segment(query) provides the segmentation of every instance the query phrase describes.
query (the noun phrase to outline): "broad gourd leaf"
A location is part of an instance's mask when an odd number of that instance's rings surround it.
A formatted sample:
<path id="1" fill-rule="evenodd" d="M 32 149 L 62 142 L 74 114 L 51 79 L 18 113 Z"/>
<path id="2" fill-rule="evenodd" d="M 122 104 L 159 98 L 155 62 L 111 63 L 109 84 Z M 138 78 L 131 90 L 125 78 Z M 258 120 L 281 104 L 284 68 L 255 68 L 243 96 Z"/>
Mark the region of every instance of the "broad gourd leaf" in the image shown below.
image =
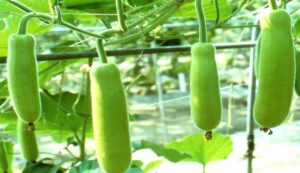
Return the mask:
<path id="1" fill-rule="evenodd" d="M 77 1 L 79 0 L 75 1 L 77 0 L 63 0 L 61 1 L 64 7 L 67 7 L 78 6 L 90 4 L 97 3 L 101 2 L 101 0 L 83 0 Z"/>
<path id="2" fill-rule="evenodd" d="M 77 166 L 72 167 L 72 169 L 68 172 L 71 173 L 102 173 L 102 172 L 99 167 L 98 164 L 97 160 L 86 160 L 82 162 L 81 163 L 81 164 Z"/>
<path id="3" fill-rule="evenodd" d="M 40 62 L 38 67 L 39 73 L 39 80 L 40 88 L 45 88 L 49 89 L 46 86 L 46 84 L 52 77 L 61 73 L 65 70 L 64 69 L 76 63 L 86 63 L 87 65 L 88 60 L 84 59 L 80 59 L 76 60 L 68 60 L 50 61 L 46 61 Z"/>
<path id="4" fill-rule="evenodd" d="M 151 3 L 155 0 L 128 0 L 129 4 L 132 6 L 143 6 Z"/>
<path id="5" fill-rule="evenodd" d="M 140 160 L 132 160 L 131 168 L 132 167 L 142 167 L 144 163 Z"/>
<path id="6" fill-rule="evenodd" d="M 14 150 L 13 149 L 14 145 L 11 141 L 7 141 L 3 140 L 5 146 L 6 154 L 8 155 L 6 155 L 8 163 L 8 173 L 12 173 L 13 163 Z M 1 169 L 0 172 L 0 173 L 4 173 Z"/>
<path id="7" fill-rule="evenodd" d="M 2 126 L 3 124 L 4 128 L 5 129 L 2 129 L 3 134 L 8 135 L 15 135 L 16 129 L 17 116 L 16 115 L 12 108 L 10 108 L 10 109 L 4 112 L 0 112 L 0 121 Z"/>
<path id="8" fill-rule="evenodd" d="M 60 95 L 49 96 L 42 92 L 41 94 L 42 108 L 42 115 L 40 119 L 35 123 L 36 129 L 36 134 L 46 134 L 52 136 L 56 142 L 65 142 L 69 136 L 73 136 L 73 131 L 76 131 L 81 128 L 83 118 L 77 115 L 72 114 L 71 106 L 74 102 L 77 96 L 75 94 L 67 93 L 62 93 L 61 97 Z M 5 126 L 2 133 L 9 135 L 16 135 L 16 128 L 17 116 L 11 106 L 10 109 L 4 112 L 0 112 L 0 120 L 1 124 Z M 88 128 L 87 132 L 90 133 L 91 125 L 91 121 L 88 121 Z"/>
<path id="9" fill-rule="evenodd" d="M 61 167 L 51 164 L 47 163 L 43 163 L 43 162 L 44 160 L 48 160 L 50 159 L 45 159 L 43 160 L 41 160 L 38 162 L 37 163 L 27 162 L 26 166 L 22 172 L 23 173 L 63 173 L 64 171 Z M 51 160 L 49 161 L 53 162 L 55 161 Z"/>
<path id="10" fill-rule="evenodd" d="M 81 164 L 72 168 L 68 173 L 105 173 L 103 172 L 105 171 L 101 170 L 101 166 L 100 168 L 96 159 L 94 160 L 86 160 L 82 162 L 81 163 Z M 131 168 L 125 173 L 143 173 L 142 169 L 138 167 L 133 167 L 135 168 Z"/>
<path id="11" fill-rule="evenodd" d="M 18 0 L 18 3 L 20 3 L 28 7 L 33 10 L 40 12 L 46 13 L 50 13 L 51 12 L 50 5 L 54 3 L 55 0 Z M 18 15 L 22 14 L 22 10 L 15 6 L 11 4 L 5 0 L 0 0 L 0 5 L 1 3 L 0 10 L 1 12 L 5 12 L 6 13 L 1 13 L 1 15 L 7 15 L 5 16 L 12 15 Z"/>
<path id="12" fill-rule="evenodd" d="M 57 124 L 59 127 L 62 124 L 71 130 L 76 131 L 80 129 L 82 121 L 82 117 L 73 114 L 72 111 L 72 105 L 75 101 L 77 97 L 76 95 L 68 92 L 66 92 L 52 96 L 48 95 L 43 92 L 41 95 L 43 108 L 42 111 L 43 112 L 42 117 L 46 122 L 51 122 Z"/>
<path id="13" fill-rule="evenodd" d="M 8 37 L 12 34 L 16 33 L 18 28 L 19 23 L 21 16 L 25 14 L 25 13 L 20 10 L 6 1 L 0 0 L 1 6 L 0 5 L 0 10 L 1 12 L 5 12 L 5 14 L 7 14 L 3 20 L 5 24 L 5 28 L 1 30 L 0 31 L 0 44 L 1 42 L 0 51 L 0 56 L 6 56 L 7 54 Z M 41 12 L 50 13 L 50 11 L 48 1 L 44 0 L 31 1 L 27 0 L 21 0 L 20 2 L 24 3 L 26 5 L 32 9 Z M 47 25 L 37 20 L 32 20 L 28 23 L 28 27 L 27 29 L 28 33 L 35 33 L 33 34 L 42 33 L 47 31 L 52 27 L 49 25 Z"/>
<path id="14" fill-rule="evenodd" d="M 6 26 L 4 21 L 1 17 L 0 20 L 0 31 L 5 29 L 5 25 Z"/>
<path id="15" fill-rule="evenodd" d="M 144 173 L 147 173 L 156 167 L 162 164 L 163 160 L 157 160 L 153 161 L 147 164 L 145 168 L 144 169 Z"/>
<path id="16" fill-rule="evenodd" d="M 149 141 L 142 140 L 141 143 L 140 149 L 148 148 L 152 150 L 154 152 L 159 156 L 162 156 L 168 160 L 175 163 L 187 158 L 191 158 L 190 157 L 187 153 L 181 153 L 176 150 L 170 148 L 166 148 L 162 145 L 157 144 L 149 142 Z"/>
<path id="17" fill-rule="evenodd" d="M 298 37 L 300 36 L 300 19 L 299 19 L 295 22 L 294 27 L 294 34 L 297 38 Z"/>
<path id="18" fill-rule="evenodd" d="M 184 17 L 191 18 L 189 17 L 196 18 L 196 14 L 195 10 L 194 1 L 188 1 L 188 2 L 181 6 L 176 15 L 177 16 L 182 17 Z M 203 0 L 204 5 L 204 9 L 205 17 L 207 20 L 216 20 L 217 16 L 217 12 L 215 4 L 215 2 L 209 0 L 205 0 L 204 2 Z M 231 13 L 230 7 L 227 2 L 227 0 L 218 0 L 219 6 L 220 17 L 220 21 L 225 19 L 229 16 L 230 16 L 232 12 Z"/>
<path id="19" fill-rule="evenodd" d="M 100 12 L 105 14 L 106 13 L 116 13 L 115 1 L 109 0 L 83 0 L 79 1 L 69 0 L 64 0 L 63 2 L 63 6 L 68 9 L 73 9 L 80 10 L 92 13 L 98 13 Z"/>
<path id="20" fill-rule="evenodd" d="M 168 148 L 176 150 L 181 153 L 190 155 L 193 158 L 186 158 L 185 161 L 191 161 L 200 163 L 204 165 L 208 164 L 209 162 L 224 159 L 231 153 L 233 149 L 232 142 L 231 138 L 229 136 L 225 136 L 217 133 L 213 133 L 213 137 L 211 141 L 206 141 L 203 136 L 205 135 L 202 133 L 196 133 L 198 134 L 193 134 L 186 137 L 178 141 L 174 141 L 169 143 L 165 145 L 167 149 Z"/>
<path id="21" fill-rule="evenodd" d="M 9 96 L 7 84 L 7 80 L 2 80 L 4 81 L 0 81 L 0 98 L 4 98 Z"/>
<path id="22" fill-rule="evenodd" d="M 125 172 L 128 173 L 143 173 L 143 170 L 141 168 L 137 167 L 133 168 L 131 168 L 127 171 Z"/>

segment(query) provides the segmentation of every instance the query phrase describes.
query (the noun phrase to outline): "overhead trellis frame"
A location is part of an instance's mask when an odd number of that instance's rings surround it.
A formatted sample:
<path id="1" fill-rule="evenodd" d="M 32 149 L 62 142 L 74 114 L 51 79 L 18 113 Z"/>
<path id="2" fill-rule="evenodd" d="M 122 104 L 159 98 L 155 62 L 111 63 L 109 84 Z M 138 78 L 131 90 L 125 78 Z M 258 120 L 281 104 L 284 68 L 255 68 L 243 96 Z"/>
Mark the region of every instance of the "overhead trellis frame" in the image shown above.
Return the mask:
<path id="1" fill-rule="evenodd" d="M 133 55 L 150 54 L 180 52 L 189 52 L 190 50 L 190 46 L 164 46 L 166 47 L 148 48 L 139 48 L 129 49 L 111 50 L 106 50 L 107 56 L 120 56 Z M 59 60 L 80 59 L 89 58 L 93 58 L 98 56 L 96 51 L 88 51 L 90 52 L 69 53 L 63 53 L 45 54 L 41 54 L 37 55 L 38 61 L 44 61 Z M 216 49 L 224 49 L 243 48 L 250 48 L 255 46 L 256 42 L 254 41 L 247 41 L 247 42 L 225 43 L 215 43 Z M 6 58 L 7 57 L 4 56 L 0 57 L 0 63 L 6 63 Z"/>

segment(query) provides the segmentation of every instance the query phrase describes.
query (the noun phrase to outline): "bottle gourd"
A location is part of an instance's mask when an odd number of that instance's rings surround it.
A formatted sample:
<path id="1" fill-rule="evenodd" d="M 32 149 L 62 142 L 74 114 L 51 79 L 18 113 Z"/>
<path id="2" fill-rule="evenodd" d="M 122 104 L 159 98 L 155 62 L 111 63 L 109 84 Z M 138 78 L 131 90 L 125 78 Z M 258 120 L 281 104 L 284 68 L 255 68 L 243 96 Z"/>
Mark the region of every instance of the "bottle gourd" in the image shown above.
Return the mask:
<path id="1" fill-rule="evenodd" d="M 117 66 L 109 63 L 109 64 L 93 64 L 90 71 L 91 89 L 92 115 L 93 121 L 94 138 L 96 146 L 96 155 L 100 166 L 108 173 L 124 173 L 129 167 L 131 163 L 131 147 L 129 131 L 128 116 L 126 99 L 124 89 L 122 84 L 119 70 Z"/>
<path id="2" fill-rule="evenodd" d="M 17 127 L 17 136 L 20 147 L 21 152 L 24 158 L 28 161 L 35 162 L 39 155 L 38 147 L 36 139 L 35 132 L 33 131 L 29 131 L 28 128 L 28 124 L 23 122 L 22 120 L 18 118 Z"/>
<path id="3" fill-rule="evenodd" d="M 286 118 L 288 114 L 292 99 L 295 75 L 295 64 L 294 49 L 291 26 L 291 19 L 289 14 L 280 8 L 279 10 L 270 11 L 262 16 L 260 20 L 260 25 L 262 30 L 259 57 L 258 72 L 259 70 L 259 80 L 257 93 L 255 102 L 254 103 L 254 117 L 256 121 L 261 127 L 263 129 L 268 129 L 280 125 Z"/>
<path id="4" fill-rule="evenodd" d="M 296 48 L 295 51 L 295 56 L 296 66 L 296 70 L 295 85 L 295 90 L 297 95 L 300 96 L 300 50 Z"/>
<path id="5" fill-rule="evenodd" d="M 222 108 L 220 92 L 218 76 L 217 68 L 215 60 L 215 48 L 212 44 L 208 43 L 196 43 L 192 45 L 191 51 L 192 57 L 190 77 L 191 106 L 191 113 L 193 122 L 198 128 L 206 131 L 210 131 L 218 126 L 221 120 Z"/>
<path id="6" fill-rule="evenodd" d="M 7 75 L 8 88 L 13 107 L 18 117 L 27 123 L 33 123 L 40 117 L 41 113 L 41 103 L 39 89 L 37 67 L 37 62 L 35 52 L 35 40 L 32 35 L 22 34 L 14 34 L 9 37 L 7 65 L 7 69 L 8 77 Z"/>
<path id="7" fill-rule="evenodd" d="M 1 138 L 0 140 L 0 170 L 2 170 L 2 172 L 7 173 L 8 171 L 8 164 L 7 153 L 6 149 L 5 144 L 2 140 Z"/>

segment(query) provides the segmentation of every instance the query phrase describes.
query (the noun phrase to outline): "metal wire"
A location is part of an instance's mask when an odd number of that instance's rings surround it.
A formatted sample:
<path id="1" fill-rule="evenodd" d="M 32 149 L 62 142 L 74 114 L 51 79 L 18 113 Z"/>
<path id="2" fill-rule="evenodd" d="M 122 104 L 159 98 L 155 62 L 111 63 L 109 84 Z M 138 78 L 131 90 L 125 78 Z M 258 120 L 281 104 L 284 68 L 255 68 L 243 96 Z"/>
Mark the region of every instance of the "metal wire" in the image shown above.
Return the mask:
<path id="1" fill-rule="evenodd" d="M 151 54 L 167 53 L 182 52 L 189 52 L 190 50 L 190 45 L 186 46 L 171 46 L 152 48 L 141 48 L 127 49 L 113 50 L 109 50 L 106 52 L 108 57 L 109 56 L 123 56 L 130 55 Z M 62 60 L 79 59 L 90 58 L 94 58 L 98 56 L 96 51 L 91 51 L 87 52 L 65 53 L 43 54 L 41 54 L 37 55 L 38 62 L 39 61 L 43 61 Z M 250 48 L 255 46 L 256 42 L 254 41 L 249 41 L 245 42 L 225 43 L 214 43 L 216 49 L 224 49 L 243 48 Z M 6 63 L 6 56 L 2 56 L 1 58 L 0 56 L 0 64 L 2 63 Z"/>

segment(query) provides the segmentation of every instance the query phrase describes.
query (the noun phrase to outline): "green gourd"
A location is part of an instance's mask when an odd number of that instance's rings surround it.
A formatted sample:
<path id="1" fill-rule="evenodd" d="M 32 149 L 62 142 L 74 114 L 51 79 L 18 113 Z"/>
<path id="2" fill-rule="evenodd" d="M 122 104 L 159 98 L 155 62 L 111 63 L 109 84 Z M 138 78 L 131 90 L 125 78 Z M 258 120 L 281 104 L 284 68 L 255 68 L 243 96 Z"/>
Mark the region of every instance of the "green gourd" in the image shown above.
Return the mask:
<path id="1" fill-rule="evenodd" d="M 0 140 L 0 169 L 5 173 L 8 171 L 8 163 L 7 154 L 5 146 L 5 144 L 2 140 L 1 138 Z"/>
<path id="2" fill-rule="evenodd" d="M 295 56 L 296 66 L 296 70 L 295 85 L 295 90 L 297 95 L 300 96 L 300 51 L 299 49 L 295 49 Z"/>
<path id="3" fill-rule="evenodd" d="M 283 10 L 280 9 L 271 11 L 262 16 L 260 23 L 262 30 L 259 61 L 259 80 L 256 98 L 254 105 L 254 117 L 257 123 L 263 128 L 271 128 L 280 125 L 287 117 L 290 107 L 292 99 L 295 75 L 295 67 L 294 46 L 292 36 L 291 23 L 291 19 L 289 14 Z"/>
<path id="4" fill-rule="evenodd" d="M 204 130 L 209 131 L 217 127 L 221 120 L 222 108 L 217 68 L 215 60 L 215 48 L 212 44 L 208 43 L 196 43 L 192 45 L 191 52 L 192 56 L 190 76 L 190 84 L 191 106 L 191 112 L 193 123 L 200 129 Z"/>
<path id="5" fill-rule="evenodd" d="M 96 155 L 100 166 L 108 173 L 124 173 L 129 167 L 131 163 L 131 147 L 129 131 L 128 116 L 126 99 L 124 89 L 122 84 L 119 70 L 116 65 L 108 63 L 110 64 L 93 64 L 90 71 L 91 89 L 91 94 L 92 112 L 94 136 L 96 147 Z"/>
<path id="6" fill-rule="evenodd" d="M 28 128 L 28 124 L 23 122 L 23 121 L 18 118 L 17 127 L 17 136 L 20 147 L 21 152 L 24 158 L 28 161 L 35 162 L 37 159 L 39 154 L 38 147 L 35 134 L 34 131 L 29 131 Z"/>
<path id="7" fill-rule="evenodd" d="M 8 88 L 13 107 L 18 117 L 25 122 L 29 123 L 33 123 L 40 117 L 41 113 L 41 103 L 39 89 L 37 67 L 37 62 L 35 52 L 35 38 L 31 35 L 22 35 L 14 34 L 9 37 L 7 65 L 7 75 Z"/>

